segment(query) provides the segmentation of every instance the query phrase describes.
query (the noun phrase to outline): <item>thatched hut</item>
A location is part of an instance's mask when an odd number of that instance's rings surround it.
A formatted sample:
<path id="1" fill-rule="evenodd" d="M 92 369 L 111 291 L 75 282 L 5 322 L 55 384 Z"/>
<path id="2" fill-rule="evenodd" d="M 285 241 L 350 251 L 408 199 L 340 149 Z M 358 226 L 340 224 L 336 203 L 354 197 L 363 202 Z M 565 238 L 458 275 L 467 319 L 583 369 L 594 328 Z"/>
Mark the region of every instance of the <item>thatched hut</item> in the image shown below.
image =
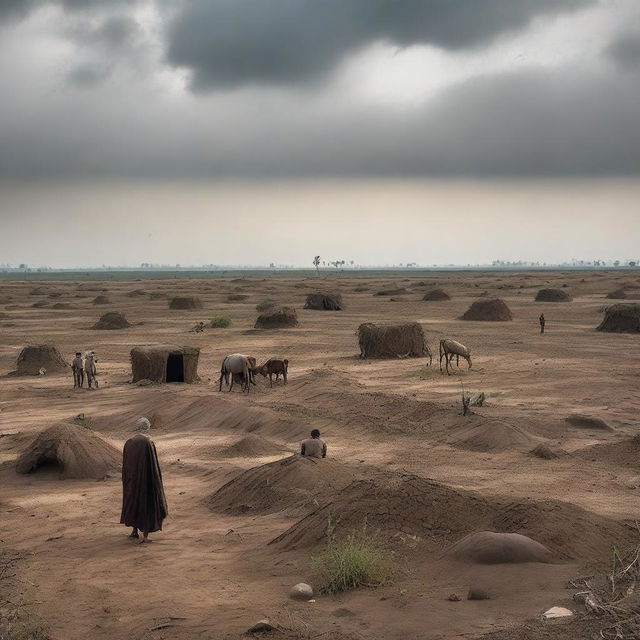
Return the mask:
<path id="1" fill-rule="evenodd" d="M 100 318 L 92 328 L 96 330 L 116 330 L 130 327 L 131 325 L 123 314 L 119 312 L 108 312 L 100 317 Z"/>
<path id="2" fill-rule="evenodd" d="M 640 304 L 636 303 L 618 303 L 606 308 L 604 318 L 601 323 L 597 328 L 597 331 L 627 333 L 640 333 Z"/>
<path id="3" fill-rule="evenodd" d="M 335 311 L 342 310 L 342 297 L 340 293 L 311 293 L 307 295 L 304 309 L 319 310 L 330 310 Z"/>
<path id="4" fill-rule="evenodd" d="M 132 370 L 132 382 L 137 382 L 141 380 L 149 380 L 153 382 L 164 383 L 180 382 L 193 383 L 198 379 L 197 371 L 200 349 L 193 347 L 161 346 L 163 347 L 136 347 L 131 350 L 130 354 Z"/>
<path id="5" fill-rule="evenodd" d="M 378 325 L 371 323 L 362 323 L 358 329 L 358 337 L 360 349 L 360 357 L 366 358 L 424 357 L 430 355 L 422 325 L 416 322 L 396 325 Z"/>
<path id="6" fill-rule="evenodd" d="M 290 307 L 279 307 L 260 314 L 257 318 L 254 327 L 260 329 L 283 328 L 294 327 L 298 326 L 297 314 L 294 308 Z"/>
<path id="7" fill-rule="evenodd" d="M 202 308 L 202 303 L 200 299 L 196 297 L 175 297 L 170 300 L 169 304 L 169 308 L 175 310 L 196 310 Z"/>
<path id="8" fill-rule="evenodd" d="M 42 467 L 59 467 L 61 478 L 93 478 L 100 479 L 117 470 L 122 454 L 114 447 L 87 428 L 71 424 L 59 424 L 42 431 L 19 457 L 16 463 L 16 472 L 25 474 L 31 473 Z"/>
<path id="9" fill-rule="evenodd" d="M 436 288 L 424 294 L 422 301 L 447 301 L 451 299 L 449 295 L 442 289 Z"/>
<path id="10" fill-rule="evenodd" d="M 514 318 L 512 313 L 504 301 L 500 299 L 492 299 L 488 300 L 475 300 L 470 307 L 461 317 L 462 320 L 477 321 L 510 321 Z"/>
<path id="11" fill-rule="evenodd" d="M 111 301 L 107 296 L 103 295 L 99 295 L 94 298 L 92 302 L 96 305 L 102 305 L 109 304 L 112 302 Z"/>
<path id="12" fill-rule="evenodd" d="M 535 299 L 536 302 L 568 302 L 572 300 L 572 296 L 566 291 L 559 289 L 548 288 L 546 289 L 540 289 L 537 293 Z"/>
<path id="13" fill-rule="evenodd" d="M 22 349 L 17 360 L 17 367 L 15 375 L 39 375 L 40 370 L 44 368 L 49 373 L 67 371 L 69 366 L 55 347 L 50 345 L 41 345 L 37 346 L 28 346 Z"/>

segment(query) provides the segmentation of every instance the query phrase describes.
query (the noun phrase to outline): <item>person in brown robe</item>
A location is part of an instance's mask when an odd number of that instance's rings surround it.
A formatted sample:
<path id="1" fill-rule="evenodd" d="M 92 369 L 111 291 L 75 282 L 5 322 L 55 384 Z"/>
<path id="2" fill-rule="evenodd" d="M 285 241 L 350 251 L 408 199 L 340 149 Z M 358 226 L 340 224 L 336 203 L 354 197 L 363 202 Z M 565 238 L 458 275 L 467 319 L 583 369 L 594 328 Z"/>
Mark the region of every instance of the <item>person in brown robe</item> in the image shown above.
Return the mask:
<path id="1" fill-rule="evenodd" d="M 122 480 L 123 484 L 123 502 L 120 523 L 133 528 L 130 537 L 139 538 L 138 530 L 142 531 L 143 537 L 141 543 L 148 542 L 149 533 L 162 530 L 162 523 L 168 512 L 159 463 L 155 446 L 148 434 L 151 425 L 147 418 L 141 418 L 135 423 L 138 434 L 127 440 L 123 450 Z"/>

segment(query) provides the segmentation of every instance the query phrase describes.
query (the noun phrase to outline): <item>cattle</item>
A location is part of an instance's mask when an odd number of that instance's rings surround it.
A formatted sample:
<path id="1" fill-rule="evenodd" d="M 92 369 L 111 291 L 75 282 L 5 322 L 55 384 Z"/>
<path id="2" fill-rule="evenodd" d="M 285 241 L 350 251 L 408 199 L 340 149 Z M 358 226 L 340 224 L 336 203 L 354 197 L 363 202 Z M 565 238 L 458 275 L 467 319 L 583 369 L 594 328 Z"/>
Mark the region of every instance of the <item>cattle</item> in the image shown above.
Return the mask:
<path id="1" fill-rule="evenodd" d="M 250 384 L 255 384 L 253 378 L 253 374 L 256 367 L 256 359 L 252 357 L 237 353 L 226 356 L 223 360 L 220 368 L 219 391 L 221 391 L 223 380 L 229 387 L 229 391 L 231 391 L 235 382 L 242 384 L 242 391 L 250 392 Z M 231 376 L 231 380 L 229 383 L 229 376 Z"/>
<path id="2" fill-rule="evenodd" d="M 272 358 L 257 368 L 257 373 L 261 374 L 264 377 L 269 376 L 270 384 L 271 388 L 273 385 L 273 375 L 275 374 L 277 383 L 280 375 L 283 375 L 284 384 L 287 385 L 288 363 L 288 359 L 283 360 Z"/>

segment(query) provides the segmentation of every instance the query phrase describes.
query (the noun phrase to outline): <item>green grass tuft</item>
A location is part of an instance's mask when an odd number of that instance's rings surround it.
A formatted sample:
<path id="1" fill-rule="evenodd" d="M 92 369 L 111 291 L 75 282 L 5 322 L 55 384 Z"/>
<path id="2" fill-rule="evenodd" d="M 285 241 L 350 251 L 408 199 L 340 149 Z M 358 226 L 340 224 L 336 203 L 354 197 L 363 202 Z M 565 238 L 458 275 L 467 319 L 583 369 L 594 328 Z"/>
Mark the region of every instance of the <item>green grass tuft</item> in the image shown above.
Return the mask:
<path id="1" fill-rule="evenodd" d="M 211 319 L 211 328 L 228 328 L 232 323 L 232 319 L 228 316 L 216 316 Z"/>

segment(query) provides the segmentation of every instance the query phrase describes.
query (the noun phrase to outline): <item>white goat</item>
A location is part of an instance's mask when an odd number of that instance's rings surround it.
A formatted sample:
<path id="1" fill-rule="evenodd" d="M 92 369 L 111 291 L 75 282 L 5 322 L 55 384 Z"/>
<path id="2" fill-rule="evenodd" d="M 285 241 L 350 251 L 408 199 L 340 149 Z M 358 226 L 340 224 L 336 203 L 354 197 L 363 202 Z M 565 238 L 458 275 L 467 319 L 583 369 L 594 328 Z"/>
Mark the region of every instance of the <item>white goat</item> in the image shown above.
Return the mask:
<path id="1" fill-rule="evenodd" d="M 447 373 L 450 376 L 449 367 L 454 356 L 456 357 L 457 365 L 459 367 L 459 358 L 461 357 L 467 361 L 469 370 L 472 366 L 470 350 L 465 346 L 457 341 L 446 339 L 440 341 L 439 351 L 440 357 L 440 369 L 442 372 L 442 359 L 445 358 Z"/>

